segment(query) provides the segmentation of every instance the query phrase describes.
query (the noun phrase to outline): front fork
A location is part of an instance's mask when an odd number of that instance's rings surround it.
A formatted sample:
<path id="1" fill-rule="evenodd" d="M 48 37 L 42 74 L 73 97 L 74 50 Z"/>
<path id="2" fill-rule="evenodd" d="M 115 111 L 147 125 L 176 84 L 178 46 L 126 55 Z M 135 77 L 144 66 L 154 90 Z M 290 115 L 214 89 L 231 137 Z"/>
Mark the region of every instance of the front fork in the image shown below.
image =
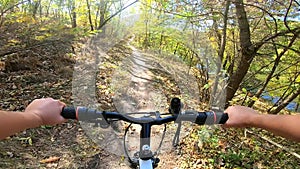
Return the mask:
<path id="1" fill-rule="evenodd" d="M 139 159 L 139 169 L 153 169 L 152 161 L 150 158 L 149 160 L 145 160 Z"/>

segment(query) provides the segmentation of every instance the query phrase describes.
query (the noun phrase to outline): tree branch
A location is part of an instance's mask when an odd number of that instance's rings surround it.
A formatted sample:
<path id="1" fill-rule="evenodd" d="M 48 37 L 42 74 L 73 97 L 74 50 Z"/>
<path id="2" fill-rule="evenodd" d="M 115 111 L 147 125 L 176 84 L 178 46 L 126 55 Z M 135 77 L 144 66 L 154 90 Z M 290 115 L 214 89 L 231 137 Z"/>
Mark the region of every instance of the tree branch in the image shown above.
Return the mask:
<path id="1" fill-rule="evenodd" d="M 18 3 L 14 4 L 1 12 L 0 17 L 2 17 L 4 13 L 5 13 L 17 6 L 24 3 L 28 1 L 29 0 L 25 0 L 23 1 L 22 1 Z"/>
<path id="2" fill-rule="evenodd" d="M 276 38 L 280 36 L 283 36 L 289 33 L 299 34 L 300 30 L 300 27 L 295 28 L 293 29 L 280 32 L 277 33 L 269 36 L 264 37 L 262 40 L 262 41 L 255 43 L 254 46 L 255 50 L 257 51 L 265 44 L 269 41 Z"/>
<path id="3" fill-rule="evenodd" d="M 127 8 L 139 1 L 140 0 L 137 0 L 124 7 L 118 10 L 117 12 L 113 14 L 108 18 L 100 25 L 99 24 L 98 31 L 100 29 L 109 21 L 114 17 Z"/>

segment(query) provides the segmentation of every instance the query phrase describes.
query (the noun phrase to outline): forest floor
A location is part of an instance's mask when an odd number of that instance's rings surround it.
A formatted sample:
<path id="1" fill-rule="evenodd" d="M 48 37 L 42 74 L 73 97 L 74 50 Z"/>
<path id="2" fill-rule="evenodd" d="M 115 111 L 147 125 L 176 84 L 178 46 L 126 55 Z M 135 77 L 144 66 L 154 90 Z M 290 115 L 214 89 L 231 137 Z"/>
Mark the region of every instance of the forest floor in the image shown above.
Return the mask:
<path id="1" fill-rule="evenodd" d="M 96 39 L 90 41 L 93 45 L 86 48 L 84 41 L 75 40 L 74 36 L 64 32 L 55 32 L 57 38 L 40 41 L 29 39 L 21 41 L 12 36 L 14 28 L 9 34 L 1 32 L 0 43 L 0 80 L 0 110 L 23 111 L 28 104 L 36 98 L 49 97 L 62 100 L 68 105 L 73 105 L 77 96 L 72 93 L 73 75 L 78 55 L 85 56 L 96 63 L 97 69 L 96 83 L 97 87 L 97 100 L 102 110 L 118 110 L 118 102 L 114 102 L 112 98 L 116 96 L 113 89 L 108 86 L 117 79 L 122 77 L 123 73 L 112 74 L 119 68 L 127 64 L 121 61 L 125 58 L 133 58 L 138 55 L 144 58 L 132 60 L 136 67 L 134 71 L 153 72 L 148 73 L 150 80 L 155 80 L 156 85 L 149 87 L 146 79 L 135 81 L 135 87 L 142 91 L 146 88 L 154 89 L 156 87 L 162 90 L 161 103 L 167 102 L 171 96 L 178 92 L 172 78 L 165 72 L 157 69 L 145 68 L 148 63 L 153 62 L 153 56 L 142 52 L 129 46 L 127 40 L 123 40 L 102 50 L 106 57 L 100 59 L 102 63 L 99 67 L 99 59 L 95 56 L 99 54 L 99 47 L 103 42 Z M 240 130 L 194 126 L 189 136 L 182 139 L 178 148 L 160 155 L 161 162 L 158 168 L 300 168 L 299 144 L 273 135 L 265 131 L 256 129 Z M 118 156 L 103 149 L 97 144 L 91 140 L 87 133 L 78 122 L 71 120 L 64 124 L 52 127 L 44 126 L 34 129 L 29 129 L 0 141 L 0 168 L 128 168 L 128 164 L 122 156 Z M 130 101 L 142 101 L 144 98 L 136 98 Z M 261 104 L 256 109 L 263 110 L 265 106 Z M 134 75 L 142 72 L 130 72 Z M 131 76 L 132 80 L 137 80 L 135 76 Z M 144 93 L 144 95 L 151 95 L 151 93 Z M 144 105 L 134 103 L 131 105 Z M 139 108 L 148 108 L 142 106 Z M 25 42 L 29 44 L 23 45 Z"/>

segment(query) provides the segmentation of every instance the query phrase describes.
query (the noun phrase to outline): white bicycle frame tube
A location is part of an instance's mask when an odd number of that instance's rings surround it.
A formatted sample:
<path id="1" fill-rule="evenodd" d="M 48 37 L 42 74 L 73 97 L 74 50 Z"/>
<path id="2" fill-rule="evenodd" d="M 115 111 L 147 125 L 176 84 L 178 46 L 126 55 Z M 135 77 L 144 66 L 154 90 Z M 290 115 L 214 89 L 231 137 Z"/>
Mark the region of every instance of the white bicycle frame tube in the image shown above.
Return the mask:
<path id="1" fill-rule="evenodd" d="M 152 160 L 151 159 L 147 160 L 145 160 L 139 159 L 139 168 L 142 169 L 153 169 L 152 162 Z"/>

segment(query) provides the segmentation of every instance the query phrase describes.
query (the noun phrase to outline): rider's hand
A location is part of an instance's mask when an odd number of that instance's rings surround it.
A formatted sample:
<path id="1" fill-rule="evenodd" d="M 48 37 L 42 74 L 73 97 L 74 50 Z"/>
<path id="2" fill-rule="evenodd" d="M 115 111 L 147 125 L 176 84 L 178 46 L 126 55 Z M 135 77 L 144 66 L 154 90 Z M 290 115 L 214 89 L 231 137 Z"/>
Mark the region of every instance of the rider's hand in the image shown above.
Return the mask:
<path id="1" fill-rule="evenodd" d="M 37 99 L 35 100 L 26 107 L 25 112 L 26 113 L 31 113 L 37 116 L 40 123 L 40 125 L 53 125 L 62 123 L 66 121 L 61 115 L 62 108 L 66 105 L 64 103 L 59 101 L 60 100 L 55 100 L 51 98 L 44 98 L 42 99 Z"/>
<path id="2" fill-rule="evenodd" d="M 253 122 L 255 121 L 255 118 L 259 116 L 259 113 L 252 109 L 248 107 L 240 106 L 232 106 L 228 108 L 224 111 L 227 113 L 228 113 L 229 118 L 225 124 L 223 126 L 227 128 L 228 127 L 233 127 L 240 128 L 251 127 Z"/>

